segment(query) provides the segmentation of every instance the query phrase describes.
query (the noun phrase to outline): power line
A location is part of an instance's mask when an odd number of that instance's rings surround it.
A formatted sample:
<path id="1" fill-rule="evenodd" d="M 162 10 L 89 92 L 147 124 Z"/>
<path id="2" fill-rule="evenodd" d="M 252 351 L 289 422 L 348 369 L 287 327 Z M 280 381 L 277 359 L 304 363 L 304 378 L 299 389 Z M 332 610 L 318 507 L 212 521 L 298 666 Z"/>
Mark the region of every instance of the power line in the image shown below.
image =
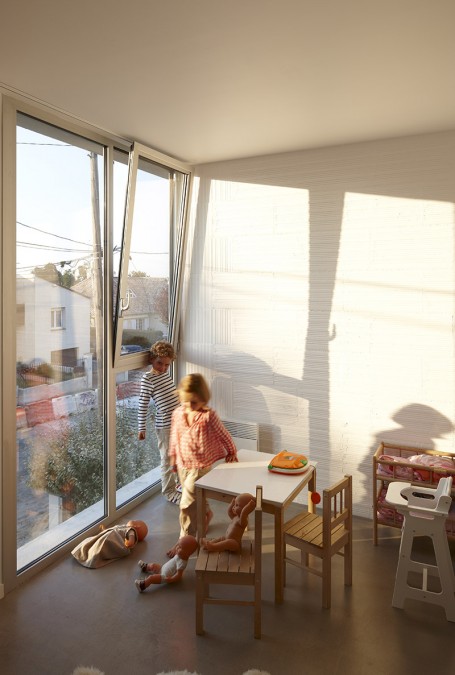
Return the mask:
<path id="1" fill-rule="evenodd" d="M 66 237 L 32 226 L 28 225 L 22 222 L 17 220 L 16 223 L 24 227 L 40 232 L 44 234 L 75 243 L 76 243 L 88 246 L 87 242 L 83 242 Z"/>
<path id="2" fill-rule="evenodd" d="M 25 248 L 33 248 L 48 251 L 62 251 L 65 253 L 90 253 L 90 249 L 66 248 L 62 246 L 49 246 L 45 244 L 34 244 L 30 242 L 22 241 L 17 241 L 16 244 Z"/>

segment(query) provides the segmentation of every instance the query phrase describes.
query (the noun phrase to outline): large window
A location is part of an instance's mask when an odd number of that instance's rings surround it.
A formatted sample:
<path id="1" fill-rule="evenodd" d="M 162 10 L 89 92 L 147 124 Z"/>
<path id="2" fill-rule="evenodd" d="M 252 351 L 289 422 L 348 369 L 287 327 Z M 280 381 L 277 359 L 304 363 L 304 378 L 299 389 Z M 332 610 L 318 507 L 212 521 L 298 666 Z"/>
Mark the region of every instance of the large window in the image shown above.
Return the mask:
<path id="1" fill-rule="evenodd" d="M 17 461 L 17 568 L 21 570 L 81 530 L 105 516 L 104 407 L 104 384 L 92 365 L 103 360 L 103 330 L 103 263 L 101 243 L 104 239 L 103 203 L 99 196 L 98 185 L 104 182 L 104 147 L 87 139 L 18 113 L 16 131 L 16 301 L 24 307 L 24 323 L 16 325 L 16 377 Z M 99 289 L 98 307 L 94 307 L 95 289 Z"/>
<path id="2" fill-rule="evenodd" d="M 150 406 L 148 443 L 137 440 L 138 382 L 148 363 L 148 348 L 157 338 L 175 339 L 177 332 L 179 281 L 190 180 L 189 169 L 142 146 L 130 152 L 126 145 L 48 115 L 38 115 L 25 103 L 7 100 L 4 118 L 4 162 L 16 167 L 5 179 L 3 305 L 4 347 L 15 357 L 6 366 L 3 381 L 4 412 L 3 451 L 4 461 L 4 512 L 5 590 L 13 588 L 19 575 L 48 562 L 52 552 L 93 531 L 98 524 L 118 517 L 160 482 L 159 457 L 153 432 L 154 409 Z M 15 287 L 13 295 L 5 289 Z"/>

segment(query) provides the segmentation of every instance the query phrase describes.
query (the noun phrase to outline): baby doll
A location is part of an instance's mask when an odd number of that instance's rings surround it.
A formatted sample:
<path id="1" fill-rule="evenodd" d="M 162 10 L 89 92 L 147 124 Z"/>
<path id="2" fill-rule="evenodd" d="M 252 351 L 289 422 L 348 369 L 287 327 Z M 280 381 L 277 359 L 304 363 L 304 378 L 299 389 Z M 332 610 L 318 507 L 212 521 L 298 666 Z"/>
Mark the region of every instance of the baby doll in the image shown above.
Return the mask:
<path id="1" fill-rule="evenodd" d="M 177 582 L 182 578 L 184 570 L 187 566 L 189 557 L 195 552 L 198 547 L 197 539 L 190 535 L 185 535 L 179 539 L 174 547 L 175 555 L 168 561 L 162 565 L 155 563 L 149 563 L 139 560 L 138 564 L 142 572 L 146 573 L 151 572 L 144 580 L 135 579 L 135 585 L 140 593 L 144 592 L 148 586 L 152 584 L 173 583 Z"/>
<path id="2" fill-rule="evenodd" d="M 231 519 L 231 522 L 228 527 L 225 536 L 210 540 L 203 538 L 199 541 L 203 549 L 210 551 L 228 551 L 235 552 L 239 550 L 241 546 L 241 540 L 248 523 L 248 515 L 254 510 L 256 505 L 255 500 L 251 494 L 247 493 L 242 493 L 232 500 L 228 509 L 228 514 Z"/>
<path id="3" fill-rule="evenodd" d="M 145 522 L 140 520 L 130 520 L 127 524 L 128 529 L 125 538 L 124 543 L 127 548 L 133 548 L 138 541 L 142 541 L 147 536 L 148 532 L 148 528 Z"/>
<path id="4" fill-rule="evenodd" d="M 140 520 L 129 520 L 126 525 L 118 525 L 108 528 L 100 527 L 100 532 L 94 536 L 86 538 L 71 551 L 74 558 L 82 565 L 89 568 L 98 568 L 104 566 L 117 559 L 129 555 L 132 548 L 146 537 L 148 533 L 148 528 L 145 522 Z"/>

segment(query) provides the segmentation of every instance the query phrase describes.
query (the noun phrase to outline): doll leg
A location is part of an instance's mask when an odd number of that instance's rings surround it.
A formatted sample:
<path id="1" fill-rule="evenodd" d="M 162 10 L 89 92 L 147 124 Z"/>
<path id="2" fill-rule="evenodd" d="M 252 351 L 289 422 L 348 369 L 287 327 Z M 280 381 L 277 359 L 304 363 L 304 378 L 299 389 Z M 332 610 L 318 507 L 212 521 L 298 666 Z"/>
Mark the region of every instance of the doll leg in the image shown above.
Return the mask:
<path id="1" fill-rule="evenodd" d="M 135 579 L 135 585 L 137 589 L 140 593 L 144 592 L 148 587 L 149 585 L 154 584 L 161 584 L 162 580 L 162 576 L 159 572 L 162 566 L 156 563 L 152 563 L 148 565 L 154 568 L 156 573 L 151 574 L 144 579 L 140 580 L 141 579 Z"/>
<path id="2" fill-rule="evenodd" d="M 240 549 L 240 544 L 234 539 L 230 539 L 218 538 L 220 539 L 213 540 L 203 539 L 201 542 L 201 547 L 208 551 L 225 551 L 236 552 Z"/>
<path id="3" fill-rule="evenodd" d="M 161 567 L 162 566 L 157 563 L 148 563 L 142 560 L 138 560 L 138 565 L 143 573 L 156 573 L 160 572 L 161 568 Z"/>
<path id="4" fill-rule="evenodd" d="M 162 575 L 159 573 L 155 573 L 151 574 L 145 578 L 144 583 L 145 588 L 152 584 L 161 584 L 162 580 Z M 158 567 L 161 568 L 161 566 Z"/>

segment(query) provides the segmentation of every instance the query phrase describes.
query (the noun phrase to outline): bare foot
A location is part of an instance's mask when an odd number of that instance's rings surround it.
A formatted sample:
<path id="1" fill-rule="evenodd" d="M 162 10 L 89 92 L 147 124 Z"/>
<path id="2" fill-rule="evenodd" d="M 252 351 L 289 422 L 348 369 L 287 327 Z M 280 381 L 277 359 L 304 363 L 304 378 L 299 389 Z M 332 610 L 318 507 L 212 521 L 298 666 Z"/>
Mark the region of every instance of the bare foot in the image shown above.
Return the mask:
<path id="1" fill-rule="evenodd" d="M 211 541 L 211 540 L 204 538 L 202 546 L 203 549 L 209 552 L 213 551 L 215 549 Z"/>
<path id="2" fill-rule="evenodd" d="M 173 546 L 173 547 L 166 552 L 166 554 L 169 558 L 173 558 L 176 554 L 176 545 Z"/>

